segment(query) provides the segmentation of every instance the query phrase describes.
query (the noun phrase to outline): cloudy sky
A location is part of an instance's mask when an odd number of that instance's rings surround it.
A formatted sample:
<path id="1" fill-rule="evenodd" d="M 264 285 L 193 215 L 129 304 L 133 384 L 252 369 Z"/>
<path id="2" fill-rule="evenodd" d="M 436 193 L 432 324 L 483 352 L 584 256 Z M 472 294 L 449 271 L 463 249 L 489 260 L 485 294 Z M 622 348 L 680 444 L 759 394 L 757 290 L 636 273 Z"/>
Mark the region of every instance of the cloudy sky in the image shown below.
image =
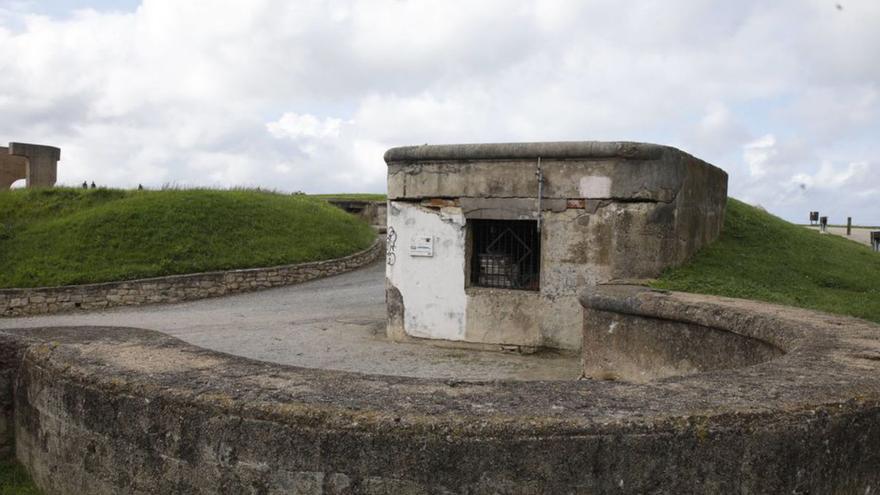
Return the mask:
<path id="1" fill-rule="evenodd" d="M 384 151 L 391 146 L 428 143 L 563 140 L 634 140 L 673 145 L 724 168 L 730 174 L 730 194 L 791 220 L 805 221 L 808 210 L 819 209 L 835 223 L 853 215 L 855 222 L 880 225 L 880 2 L 873 0 L 651 1 L 521 0 L 0 0 L 0 140 L 53 144 L 63 148 L 58 181 L 72 185 L 86 180 L 121 187 L 180 185 L 268 187 L 284 191 L 329 192 L 384 192 Z"/>

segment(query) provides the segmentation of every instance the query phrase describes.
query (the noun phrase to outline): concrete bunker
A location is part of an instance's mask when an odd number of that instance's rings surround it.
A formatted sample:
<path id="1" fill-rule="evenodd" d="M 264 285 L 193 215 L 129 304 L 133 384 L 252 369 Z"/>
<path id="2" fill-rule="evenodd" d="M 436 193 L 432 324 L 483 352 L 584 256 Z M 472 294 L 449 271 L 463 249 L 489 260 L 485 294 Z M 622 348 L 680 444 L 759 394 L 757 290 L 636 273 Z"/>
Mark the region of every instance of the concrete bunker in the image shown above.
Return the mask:
<path id="1" fill-rule="evenodd" d="M 577 300 L 580 289 L 611 281 L 657 277 L 665 268 L 680 264 L 720 234 L 726 200 L 727 174 L 720 169 L 670 146 L 627 142 L 553 142 L 395 147 L 384 154 L 388 167 L 388 254 L 386 275 L 389 337 L 396 339 L 421 338 L 531 348 L 545 347 L 575 350 L 582 346 L 581 313 Z"/>
<path id="2" fill-rule="evenodd" d="M 51 187 L 55 185 L 57 178 L 57 163 L 60 159 L 60 149 L 56 147 L 34 144 L 11 142 L 8 147 L 0 146 L 0 190 L 8 190 L 15 181 L 26 179 L 26 187 Z"/>

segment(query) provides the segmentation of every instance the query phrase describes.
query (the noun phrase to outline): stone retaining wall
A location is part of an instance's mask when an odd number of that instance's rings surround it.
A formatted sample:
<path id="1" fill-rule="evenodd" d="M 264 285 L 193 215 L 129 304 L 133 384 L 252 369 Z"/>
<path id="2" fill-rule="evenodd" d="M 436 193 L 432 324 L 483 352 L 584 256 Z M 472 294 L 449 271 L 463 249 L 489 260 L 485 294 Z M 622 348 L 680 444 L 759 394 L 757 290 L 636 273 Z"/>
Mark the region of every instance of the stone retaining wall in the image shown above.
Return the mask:
<path id="1" fill-rule="evenodd" d="M 382 239 L 378 239 L 367 249 L 346 257 L 330 260 L 272 267 L 210 272 L 95 284 L 39 288 L 0 289 L 0 316 L 8 317 L 52 313 L 63 311 L 101 309 L 117 306 L 170 303 L 214 297 L 299 283 L 318 278 L 339 274 L 364 266 L 384 256 L 384 245 Z"/>
<path id="2" fill-rule="evenodd" d="M 128 328 L 43 328 L 0 331 L 0 369 L 9 380 L 0 391 L 0 403 L 14 429 L 15 455 L 46 494 L 276 494 L 566 494 L 785 493 L 874 494 L 880 480 L 880 326 L 861 320 L 753 302 L 631 289 L 613 292 L 601 287 L 581 298 L 587 309 L 650 319 L 679 320 L 710 329 L 736 332 L 771 343 L 785 353 L 754 365 L 665 377 L 646 384 L 601 380 L 526 382 L 472 382 L 380 376 L 287 366 L 251 360 L 199 348 L 157 332 Z"/>

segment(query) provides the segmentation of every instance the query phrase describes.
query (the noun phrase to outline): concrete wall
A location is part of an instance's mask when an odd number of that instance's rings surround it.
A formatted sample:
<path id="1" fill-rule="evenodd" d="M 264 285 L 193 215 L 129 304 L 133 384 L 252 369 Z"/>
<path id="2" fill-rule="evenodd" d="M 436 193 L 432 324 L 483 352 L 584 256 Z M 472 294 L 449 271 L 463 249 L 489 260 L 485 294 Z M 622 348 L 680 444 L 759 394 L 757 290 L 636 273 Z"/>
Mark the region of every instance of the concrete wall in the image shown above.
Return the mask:
<path id="1" fill-rule="evenodd" d="M 402 316 L 403 324 L 390 330 L 400 337 L 404 334 L 414 337 L 442 339 L 456 341 L 465 340 L 466 309 L 464 252 L 465 242 L 464 218 L 460 208 L 445 208 L 435 211 L 406 203 L 390 202 L 389 206 L 386 267 L 386 278 L 402 297 L 402 307 L 408 308 Z M 415 239 L 426 236 L 434 240 L 432 257 L 412 255 L 412 245 Z M 389 293 L 388 298 L 398 297 Z"/>
<path id="2" fill-rule="evenodd" d="M 378 239 L 370 248 L 352 255 L 332 260 L 271 267 L 179 275 L 117 282 L 57 287 L 13 289 L 0 289 L 0 316 L 17 316 L 52 313 L 64 311 L 101 309 L 110 307 L 159 303 L 170 303 L 214 297 L 299 283 L 322 277 L 331 276 L 362 267 L 381 258 L 384 244 Z"/>
<path id="3" fill-rule="evenodd" d="M 425 146 L 392 149 L 385 154 L 388 165 L 389 227 L 405 233 L 404 244 L 417 232 L 435 237 L 435 246 L 457 246 L 454 251 L 441 250 L 436 258 L 415 258 L 397 253 L 397 266 L 388 270 L 389 310 L 402 312 L 403 318 L 389 318 L 388 334 L 395 338 L 407 336 L 467 341 L 472 343 L 574 349 L 581 348 L 581 316 L 576 302 L 581 288 L 612 280 L 655 278 L 667 267 L 679 265 L 720 234 L 726 200 L 727 176 L 723 171 L 674 148 L 649 144 L 584 142 Z M 538 204 L 537 160 L 540 156 L 543 172 L 540 292 L 470 287 L 466 266 L 467 252 L 467 222 L 474 219 L 537 219 Z M 453 229 L 445 218 L 452 209 L 459 209 L 463 218 Z M 447 331 L 451 322 L 464 327 L 464 333 Z"/>
<path id="4" fill-rule="evenodd" d="M 594 291 L 583 296 L 587 309 L 682 321 L 772 342 L 785 354 L 755 365 L 670 377 L 647 384 L 597 380 L 542 382 L 469 382 L 378 376 L 276 365 L 205 350 L 155 332 L 128 328 L 53 328 L 0 331 L 0 375 L 8 379 L 0 394 L 14 437 L 16 455 L 46 494 L 348 494 L 725 493 L 873 493 L 880 480 L 880 326 L 860 320 L 753 302 L 646 291 L 618 294 Z"/>
<path id="5" fill-rule="evenodd" d="M 12 142 L 8 147 L 0 147 L 0 190 L 8 189 L 17 180 L 26 179 L 26 187 L 50 187 L 54 185 L 57 179 L 57 163 L 60 159 L 60 149 L 49 146 Z"/>
<path id="6" fill-rule="evenodd" d="M 21 179 L 26 179 L 27 175 L 27 158 L 20 156 L 10 155 L 8 147 L 0 147 L 0 190 L 9 189 L 12 184 Z"/>
<path id="7" fill-rule="evenodd" d="M 584 297 L 586 308 L 584 312 L 582 359 L 585 377 L 643 382 L 669 377 L 752 366 L 782 357 L 786 353 L 781 349 L 793 347 L 792 339 L 754 322 L 744 323 L 733 317 L 726 321 L 710 320 L 699 317 L 693 306 L 680 303 L 665 293 L 637 286 L 603 285 L 590 290 Z M 669 304 L 663 311 L 656 311 L 640 305 L 644 298 Z M 722 312 L 732 315 L 718 298 L 716 314 Z"/>
<path id="8" fill-rule="evenodd" d="M 384 229 L 387 223 L 387 203 L 383 201 L 349 200 L 350 199 L 327 199 L 329 203 L 357 216 L 371 225 Z"/>

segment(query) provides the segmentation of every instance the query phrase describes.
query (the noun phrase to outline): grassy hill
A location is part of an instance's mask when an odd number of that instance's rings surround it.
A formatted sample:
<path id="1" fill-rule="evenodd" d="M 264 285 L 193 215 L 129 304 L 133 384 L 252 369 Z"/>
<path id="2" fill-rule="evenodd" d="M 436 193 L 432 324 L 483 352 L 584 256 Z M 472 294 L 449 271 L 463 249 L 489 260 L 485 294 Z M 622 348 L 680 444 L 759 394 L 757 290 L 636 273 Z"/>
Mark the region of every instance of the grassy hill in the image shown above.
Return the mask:
<path id="1" fill-rule="evenodd" d="M 790 223 L 734 199 L 729 199 L 723 232 L 719 241 L 700 251 L 693 260 L 684 266 L 667 271 L 653 286 L 657 288 L 759 300 L 855 316 L 880 323 L 880 254 L 872 252 L 870 248 L 836 235 L 825 235 Z"/>
<path id="2" fill-rule="evenodd" d="M 323 201 L 302 195 L 288 195 L 250 190 L 192 190 L 126 191 L 122 190 L 53 188 L 49 189 L 19 189 L 0 193 L 0 287 L 25 287 L 76 284 L 225 269 L 267 266 L 335 258 L 367 248 L 376 235 L 368 225 Z"/>

